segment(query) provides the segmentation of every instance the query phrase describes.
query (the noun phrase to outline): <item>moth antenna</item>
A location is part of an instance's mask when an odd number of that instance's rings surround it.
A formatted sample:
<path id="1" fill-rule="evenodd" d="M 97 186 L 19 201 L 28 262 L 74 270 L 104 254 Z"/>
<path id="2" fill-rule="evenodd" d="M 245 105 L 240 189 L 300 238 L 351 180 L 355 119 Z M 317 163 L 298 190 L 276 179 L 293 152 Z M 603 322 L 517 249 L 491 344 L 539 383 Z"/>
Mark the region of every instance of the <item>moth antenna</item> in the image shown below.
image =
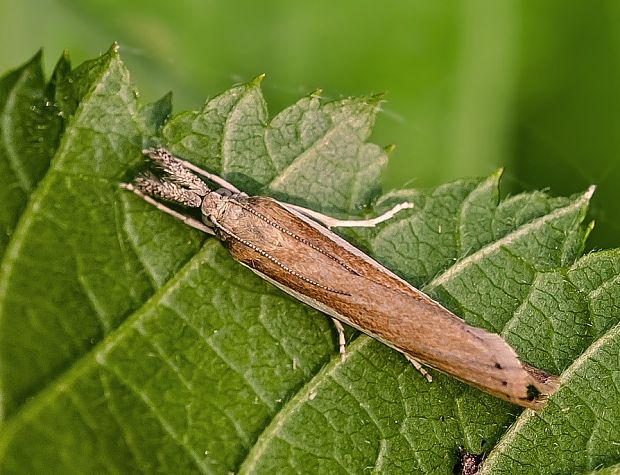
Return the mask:
<path id="1" fill-rule="evenodd" d="M 203 181 L 177 159 L 164 149 L 160 148 L 158 149 L 146 149 L 142 152 L 149 157 L 156 165 L 159 168 L 167 174 L 168 180 L 203 197 L 211 191 Z"/>
<path id="2" fill-rule="evenodd" d="M 146 194 L 159 197 L 185 206 L 199 208 L 202 203 L 202 196 L 196 192 L 187 189 L 170 180 L 166 179 L 162 180 L 158 178 L 152 173 L 147 172 L 137 176 L 134 180 L 134 186 L 139 190 Z"/>

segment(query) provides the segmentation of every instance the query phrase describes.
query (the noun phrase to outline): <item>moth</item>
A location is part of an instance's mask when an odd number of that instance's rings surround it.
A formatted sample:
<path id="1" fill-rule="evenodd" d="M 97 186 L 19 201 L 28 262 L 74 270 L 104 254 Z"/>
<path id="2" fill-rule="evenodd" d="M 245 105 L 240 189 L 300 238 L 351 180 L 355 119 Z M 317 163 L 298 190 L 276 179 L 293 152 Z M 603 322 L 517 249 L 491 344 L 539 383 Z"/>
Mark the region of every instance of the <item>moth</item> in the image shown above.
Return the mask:
<path id="1" fill-rule="evenodd" d="M 341 355 L 345 356 L 342 322 L 355 328 L 400 352 L 431 381 L 431 376 L 421 367 L 423 363 L 493 395 L 524 407 L 539 409 L 560 384 L 556 377 L 522 362 L 504 339 L 497 334 L 472 326 L 331 231 L 333 227 L 356 226 L 373 226 L 412 206 L 408 203 L 401 203 L 382 215 L 370 220 L 342 221 L 317 212 L 262 196 L 248 196 L 220 177 L 173 156 L 163 148 L 143 150 L 160 171 L 159 175 L 144 173 L 122 186 L 156 207 L 194 228 L 219 238 L 235 260 L 292 296 L 332 317 L 338 330 Z M 156 197 L 184 207 L 199 209 L 201 220 L 175 210 L 152 197 Z M 205 181 L 213 183 L 219 188 L 211 189 Z"/>

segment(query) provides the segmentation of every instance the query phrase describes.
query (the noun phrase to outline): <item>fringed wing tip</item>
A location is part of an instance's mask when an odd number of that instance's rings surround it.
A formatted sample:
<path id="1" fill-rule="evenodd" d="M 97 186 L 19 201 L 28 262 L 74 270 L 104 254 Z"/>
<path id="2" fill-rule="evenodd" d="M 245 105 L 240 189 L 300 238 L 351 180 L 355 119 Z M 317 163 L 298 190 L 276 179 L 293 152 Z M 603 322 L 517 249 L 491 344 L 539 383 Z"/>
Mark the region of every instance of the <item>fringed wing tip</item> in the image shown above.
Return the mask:
<path id="1" fill-rule="evenodd" d="M 527 371 L 534 381 L 527 389 L 527 396 L 523 402 L 523 406 L 538 410 L 542 409 L 546 404 L 548 400 L 557 390 L 560 384 L 560 379 L 557 377 L 537 368 L 524 364 L 524 369 Z"/>

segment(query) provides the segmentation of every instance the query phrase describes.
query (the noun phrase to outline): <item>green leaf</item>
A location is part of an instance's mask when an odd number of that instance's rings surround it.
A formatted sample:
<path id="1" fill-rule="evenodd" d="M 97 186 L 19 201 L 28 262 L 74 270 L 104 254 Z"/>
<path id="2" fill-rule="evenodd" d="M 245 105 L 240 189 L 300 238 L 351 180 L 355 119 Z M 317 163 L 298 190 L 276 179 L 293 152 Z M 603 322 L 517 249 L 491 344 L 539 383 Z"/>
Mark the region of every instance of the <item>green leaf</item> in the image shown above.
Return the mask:
<path id="1" fill-rule="evenodd" d="M 619 475 L 620 473 L 620 464 L 616 465 L 589 472 L 587 473 L 590 475 Z"/>
<path id="2" fill-rule="evenodd" d="M 62 104 L 60 108 L 69 120 L 48 172 L 32 195 L 22 214 L 0 267 L 0 356 L 4 362 L 0 369 L 1 415 L 9 417 L 25 399 L 38 391 L 113 329 L 152 292 L 152 283 L 132 250 L 127 236 L 115 228 L 124 218 L 118 183 L 128 167 L 141 161 L 140 150 L 147 139 L 154 134 L 150 109 L 139 110 L 125 69 L 113 48 L 105 55 L 70 72 L 58 88 Z"/>
<path id="3" fill-rule="evenodd" d="M 452 473 L 462 447 L 472 454 L 491 451 L 484 466 L 488 473 L 546 473 L 592 470 L 617 463 L 620 420 L 618 386 L 617 323 L 620 318 L 620 252 L 606 251 L 579 258 L 590 227 L 582 225 L 593 190 L 567 198 L 553 198 L 539 191 L 499 200 L 499 172 L 485 179 L 464 179 L 429 190 L 398 190 L 378 197 L 377 177 L 386 161 L 386 151 L 367 142 L 379 106 L 378 96 L 323 103 L 314 93 L 269 119 L 258 79 L 210 99 L 201 111 L 180 113 L 160 128 L 169 110 L 169 96 L 150 106 L 140 107 L 115 48 L 69 73 L 73 111 L 49 170 L 23 211 L 0 268 L 0 396 L 6 421 L 0 432 L 0 467 L 6 473 L 97 473 L 101 472 L 248 473 Z M 378 213 L 398 201 L 409 200 L 416 206 L 374 229 L 350 230 L 344 235 L 405 279 L 424 290 L 471 323 L 501 333 L 527 362 L 562 375 L 564 385 L 540 414 L 519 409 L 436 372 L 430 385 L 398 353 L 363 335 L 351 333 L 346 363 L 340 360 L 329 319 L 284 294 L 232 260 L 216 240 L 206 238 L 117 187 L 143 167 L 140 148 L 157 143 L 211 171 L 218 172 L 246 191 L 264 193 L 345 216 Z"/>
<path id="4" fill-rule="evenodd" d="M 386 152 L 376 145 L 364 143 L 370 134 L 378 108 L 380 97 L 354 98 L 322 104 L 319 97 L 313 94 L 281 112 L 268 123 L 266 105 L 259 88 L 261 77 L 248 84 L 236 87 L 207 102 L 201 112 L 189 112 L 181 114 L 168 124 L 163 132 L 166 144 L 173 152 L 195 162 L 233 182 L 248 193 L 265 193 L 303 205 L 311 205 L 325 211 L 354 211 L 368 204 L 378 192 L 378 177 L 387 160 Z"/>
<path id="5" fill-rule="evenodd" d="M 559 473 L 587 471 L 620 459 L 620 394 L 618 356 L 620 352 L 620 325 L 615 325 L 620 319 L 620 251 L 616 250 L 587 255 L 578 261 L 566 274 L 567 284 L 578 293 L 590 311 L 592 334 L 597 339 L 562 375 L 562 386 L 543 411 L 537 414 L 528 410 L 506 434 L 487 459 L 482 473 L 512 473 L 527 464 L 537 468 L 538 473 Z"/>
<path id="6" fill-rule="evenodd" d="M 0 256 L 2 256 L 11 235 L 31 193 L 47 169 L 51 157 L 57 145 L 62 121 L 60 115 L 61 109 L 56 102 L 56 89 L 62 82 L 69 66 L 67 56 L 62 56 L 49 83 L 45 84 L 41 63 L 41 51 L 24 65 L 0 78 L 0 204 Z"/>

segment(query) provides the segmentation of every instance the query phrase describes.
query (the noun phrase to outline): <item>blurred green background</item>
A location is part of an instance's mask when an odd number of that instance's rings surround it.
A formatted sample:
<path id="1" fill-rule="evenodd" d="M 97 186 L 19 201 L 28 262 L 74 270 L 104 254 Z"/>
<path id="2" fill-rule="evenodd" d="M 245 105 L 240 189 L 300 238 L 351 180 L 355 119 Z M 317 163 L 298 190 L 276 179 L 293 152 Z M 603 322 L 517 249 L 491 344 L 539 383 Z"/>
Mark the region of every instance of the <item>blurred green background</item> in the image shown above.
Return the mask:
<path id="1" fill-rule="evenodd" d="M 423 0 L 364 2 L 358 0 L 298 2 L 279 0 L 252 1 L 174 0 L 24 0 L 0 2 L 0 71 L 17 66 L 43 46 L 48 74 L 64 48 L 68 48 L 74 65 L 105 51 L 114 40 L 120 42 L 122 55 L 145 102 L 173 90 L 176 111 L 199 108 L 205 99 L 263 72 L 268 75 L 262 86 L 272 115 L 307 93 L 321 87 L 327 99 L 386 91 L 386 100 L 372 140 L 380 144 L 397 144 L 384 178 L 385 187 L 432 186 L 461 176 L 486 175 L 503 166 L 506 170 L 502 189 L 506 194 L 543 187 L 556 195 L 580 192 L 592 183 L 598 186 L 590 215 L 598 222 L 590 240 L 590 248 L 618 247 L 620 240 L 620 2 L 616 0 L 588 2 L 573 0 L 479 0 L 445 1 Z"/>

